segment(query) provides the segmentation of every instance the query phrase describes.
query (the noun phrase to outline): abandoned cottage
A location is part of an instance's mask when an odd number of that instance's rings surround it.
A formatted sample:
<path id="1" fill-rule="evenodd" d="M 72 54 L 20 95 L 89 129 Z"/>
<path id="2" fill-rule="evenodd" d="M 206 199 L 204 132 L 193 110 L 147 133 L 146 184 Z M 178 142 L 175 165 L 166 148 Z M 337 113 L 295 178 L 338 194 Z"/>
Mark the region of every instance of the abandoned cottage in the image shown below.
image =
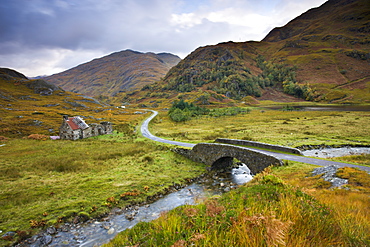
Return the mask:
<path id="1" fill-rule="evenodd" d="M 91 125 L 86 124 L 82 118 L 77 116 L 73 117 L 68 117 L 67 115 L 63 115 L 63 121 L 59 133 L 60 139 L 65 139 L 74 140 L 86 138 L 94 136 L 109 134 L 112 134 L 113 130 L 112 123 L 108 122 L 102 122 L 99 124 L 95 123 L 89 124 Z"/>

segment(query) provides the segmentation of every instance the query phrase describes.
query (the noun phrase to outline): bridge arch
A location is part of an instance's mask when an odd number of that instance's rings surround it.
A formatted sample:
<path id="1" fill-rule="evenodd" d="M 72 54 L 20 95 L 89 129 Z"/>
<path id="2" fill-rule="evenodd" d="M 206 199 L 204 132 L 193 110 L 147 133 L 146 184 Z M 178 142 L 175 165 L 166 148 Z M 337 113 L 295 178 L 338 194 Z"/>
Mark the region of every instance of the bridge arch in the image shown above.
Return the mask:
<path id="1" fill-rule="evenodd" d="M 228 156 L 226 157 L 222 157 L 215 161 L 213 163 L 211 166 L 213 169 L 220 169 L 228 167 L 231 167 L 233 164 L 234 157 L 230 157 Z"/>
<path id="2" fill-rule="evenodd" d="M 225 168 L 232 165 L 233 158 L 237 159 L 246 165 L 247 165 L 253 175 L 260 172 L 270 165 L 283 165 L 282 161 L 276 157 L 244 147 L 235 146 L 231 145 L 214 143 L 199 143 L 193 147 L 191 155 L 198 160 L 215 169 Z"/>

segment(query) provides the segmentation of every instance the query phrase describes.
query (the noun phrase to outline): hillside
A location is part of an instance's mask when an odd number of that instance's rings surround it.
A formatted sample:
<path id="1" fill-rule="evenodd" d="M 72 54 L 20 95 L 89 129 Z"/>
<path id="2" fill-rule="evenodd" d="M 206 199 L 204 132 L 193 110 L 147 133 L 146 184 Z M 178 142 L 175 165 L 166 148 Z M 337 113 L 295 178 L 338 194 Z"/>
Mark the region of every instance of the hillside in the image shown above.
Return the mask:
<path id="1" fill-rule="evenodd" d="M 36 79 L 30 80 L 22 74 L 16 71 L 5 68 L 0 68 L 0 141 L 4 138 L 21 138 L 33 134 L 54 135 L 58 135 L 62 117 L 63 115 L 76 116 L 82 116 L 89 123 L 98 123 L 102 121 L 110 121 L 116 124 L 114 128 L 117 129 L 117 124 L 123 124 L 128 120 L 133 121 L 140 116 L 134 116 L 132 109 L 121 110 L 102 103 L 90 97 L 70 92 L 65 91 L 60 88 L 41 79 Z"/>
<path id="2" fill-rule="evenodd" d="M 297 78 L 300 82 L 307 82 L 319 92 L 318 100 L 342 103 L 350 102 L 365 103 L 370 103 L 370 18 L 370 2 L 366 0 L 330 0 L 318 8 L 310 10 L 293 20 L 283 27 L 274 29 L 264 38 L 262 43 L 266 42 L 270 46 L 274 48 L 267 54 L 272 59 L 279 60 L 298 67 Z"/>
<path id="3" fill-rule="evenodd" d="M 206 97 L 217 95 L 221 98 L 241 100 L 248 96 L 252 96 L 258 100 L 268 100 L 282 101 L 291 100 L 292 96 L 297 100 L 307 100 L 334 103 L 370 103 L 370 4 L 368 0 L 330 0 L 321 6 L 310 10 L 281 27 L 273 29 L 261 42 L 245 42 L 239 43 L 229 42 L 211 46 L 199 47 L 169 71 L 163 82 L 144 88 L 145 92 L 173 92 L 179 93 L 203 91 Z"/>
<path id="4" fill-rule="evenodd" d="M 161 53 L 157 54 L 151 53 L 142 53 L 129 50 L 116 52 L 101 58 L 98 58 L 63 72 L 44 78 L 46 80 L 66 90 L 91 96 L 112 96 L 119 92 L 137 89 L 160 80 L 168 71 L 172 67 L 180 61 L 180 57 L 167 53 Z"/>

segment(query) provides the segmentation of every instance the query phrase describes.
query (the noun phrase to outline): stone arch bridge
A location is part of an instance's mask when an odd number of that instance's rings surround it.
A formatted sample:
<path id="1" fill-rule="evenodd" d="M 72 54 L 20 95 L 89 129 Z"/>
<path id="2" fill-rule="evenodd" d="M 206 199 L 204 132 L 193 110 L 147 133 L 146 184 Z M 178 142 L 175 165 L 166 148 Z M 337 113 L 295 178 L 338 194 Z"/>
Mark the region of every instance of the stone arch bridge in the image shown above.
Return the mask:
<path id="1" fill-rule="evenodd" d="M 201 162 L 213 168 L 214 169 L 218 169 L 231 166 L 234 158 L 238 159 L 238 160 L 247 165 L 250 170 L 252 174 L 256 174 L 262 171 L 267 167 L 271 165 L 279 166 L 283 165 L 283 161 L 274 156 L 260 152 L 244 147 L 237 146 L 225 144 L 213 143 L 199 143 L 194 146 L 192 150 L 186 149 L 176 149 L 175 151 L 183 155 L 192 160 L 197 162 Z"/>

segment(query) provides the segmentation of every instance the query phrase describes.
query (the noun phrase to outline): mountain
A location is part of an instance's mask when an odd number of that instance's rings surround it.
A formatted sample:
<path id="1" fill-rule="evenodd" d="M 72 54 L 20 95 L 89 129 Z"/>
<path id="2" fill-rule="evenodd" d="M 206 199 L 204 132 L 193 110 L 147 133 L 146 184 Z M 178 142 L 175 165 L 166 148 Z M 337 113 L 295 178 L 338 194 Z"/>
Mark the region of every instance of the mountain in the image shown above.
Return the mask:
<path id="1" fill-rule="evenodd" d="M 66 71 L 50 76 L 43 78 L 56 85 L 61 87 L 65 90 L 84 94 L 90 96 L 98 96 L 103 95 L 108 96 L 112 96 L 119 92 L 137 89 L 160 80 L 167 73 L 169 69 L 175 65 L 181 60 L 179 57 L 169 53 L 143 53 L 129 50 L 125 50 L 108 55 L 77 66 Z"/>
<path id="2" fill-rule="evenodd" d="M 258 100 L 290 101 L 292 96 L 296 99 L 318 101 L 334 103 L 370 103 L 370 2 L 366 0 L 329 0 L 321 6 L 310 10 L 294 19 L 282 27 L 275 28 L 260 42 L 243 42 L 239 43 L 229 42 L 211 46 L 199 47 L 169 71 L 162 82 L 154 84 L 144 89 L 148 91 L 169 92 L 204 92 L 204 97 L 213 98 L 218 97 L 240 100 L 251 96 Z"/>

